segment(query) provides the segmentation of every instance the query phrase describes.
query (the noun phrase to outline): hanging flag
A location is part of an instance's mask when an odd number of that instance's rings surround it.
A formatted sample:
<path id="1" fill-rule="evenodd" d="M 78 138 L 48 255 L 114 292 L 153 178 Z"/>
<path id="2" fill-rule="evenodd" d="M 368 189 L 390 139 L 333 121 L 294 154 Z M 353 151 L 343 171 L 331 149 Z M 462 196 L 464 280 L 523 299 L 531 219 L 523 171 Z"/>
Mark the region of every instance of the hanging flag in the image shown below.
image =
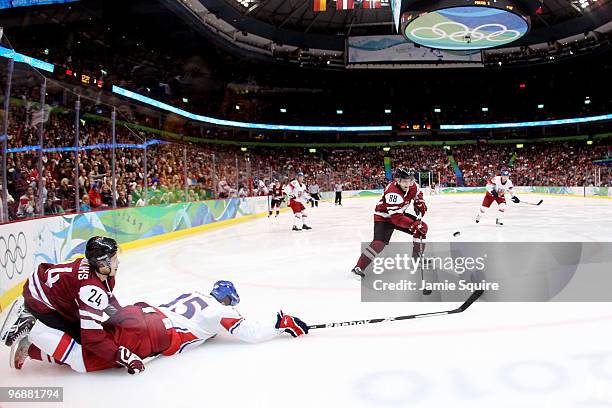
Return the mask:
<path id="1" fill-rule="evenodd" d="M 50 114 L 51 109 L 51 105 L 45 105 L 43 110 L 37 110 L 33 112 L 31 119 L 30 126 L 33 127 L 37 127 L 39 124 L 48 122 Z"/>
<path id="2" fill-rule="evenodd" d="M 314 0 L 314 10 L 315 12 L 319 12 L 326 11 L 326 0 Z"/>
<path id="3" fill-rule="evenodd" d="M 337 10 L 345 10 L 354 9 L 354 0 L 336 0 L 336 6 Z"/>
<path id="4" fill-rule="evenodd" d="M 363 0 L 363 5 L 362 5 L 364 9 L 377 9 L 382 7 L 381 2 L 381 0 Z"/>

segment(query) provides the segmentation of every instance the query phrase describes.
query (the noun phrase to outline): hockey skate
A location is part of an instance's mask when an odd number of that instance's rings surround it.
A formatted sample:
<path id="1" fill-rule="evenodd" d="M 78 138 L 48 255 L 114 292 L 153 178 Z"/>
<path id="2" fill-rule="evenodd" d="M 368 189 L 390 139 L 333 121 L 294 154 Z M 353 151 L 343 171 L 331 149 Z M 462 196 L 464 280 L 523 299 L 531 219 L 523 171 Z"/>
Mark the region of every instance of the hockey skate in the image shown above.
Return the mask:
<path id="1" fill-rule="evenodd" d="M 23 298 L 20 298 L 14 301 L 9 311 L 0 331 L 0 338 L 7 346 L 11 347 L 18 337 L 24 334 L 27 335 L 33 327 L 36 320 L 33 315 L 24 308 Z"/>
<path id="2" fill-rule="evenodd" d="M 302 228 L 304 230 L 310 230 L 313 228 L 308 226 L 309 225 L 304 224 Z"/>
<path id="3" fill-rule="evenodd" d="M 496 225 L 502 226 L 504 225 L 502 221 L 498 218 L 496 218 Z"/>
<path id="4" fill-rule="evenodd" d="M 362 280 L 365 276 L 365 274 L 362 270 L 361 268 L 356 266 L 351 271 L 351 273 L 354 278 L 358 280 Z"/>
<path id="5" fill-rule="evenodd" d="M 24 362 L 29 358 L 28 351 L 30 347 L 31 343 L 28 338 L 28 333 L 24 333 L 17 338 L 11 348 L 9 364 L 11 368 L 20 370 L 23 366 Z"/>
<path id="6" fill-rule="evenodd" d="M 292 229 L 292 231 L 301 231 L 301 228 L 298 228 L 298 227 L 294 225 Z"/>

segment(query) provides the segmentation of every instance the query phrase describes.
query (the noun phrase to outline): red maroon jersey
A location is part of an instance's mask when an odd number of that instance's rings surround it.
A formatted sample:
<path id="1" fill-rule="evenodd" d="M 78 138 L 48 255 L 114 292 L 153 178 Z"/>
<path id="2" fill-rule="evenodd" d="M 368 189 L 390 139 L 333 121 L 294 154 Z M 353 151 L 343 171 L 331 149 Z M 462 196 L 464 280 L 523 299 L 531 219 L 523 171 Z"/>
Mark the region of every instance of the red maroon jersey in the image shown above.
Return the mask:
<path id="1" fill-rule="evenodd" d="M 283 198 L 283 189 L 280 183 L 278 184 L 274 184 L 272 185 L 270 190 L 270 194 L 274 199 L 278 199 L 279 200 Z"/>
<path id="2" fill-rule="evenodd" d="M 27 306 L 31 311 L 42 314 L 56 313 L 62 316 L 67 322 L 80 325 L 81 341 L 82 347 L 110 362 L 114 362 L 118 347 L 103 330 L 102 326 L 103 314 L 105 310 L 109 312 L 120 307 L 112 292 L 115 283 L 114 278 L 110 277 L 104 282 L 99 279 L 95 272 L 91 271 L 87 260 L 82 257 L 71 262 L 56 264 L 42 263 L 24 285 L 23 295 Z"/>
<path id="3" fill-rule="evenodd" d="M 393 224 L 400 225 L 402 218 L 408 218 L 403 215 L 411 203 L 423 199 L 423 195 L 417 183 L 414 183 L 405 193 L 395 181 L 387 185 L 381 198 L 375 207 L 374 220 L 382 222 L 392 222 Z"/>

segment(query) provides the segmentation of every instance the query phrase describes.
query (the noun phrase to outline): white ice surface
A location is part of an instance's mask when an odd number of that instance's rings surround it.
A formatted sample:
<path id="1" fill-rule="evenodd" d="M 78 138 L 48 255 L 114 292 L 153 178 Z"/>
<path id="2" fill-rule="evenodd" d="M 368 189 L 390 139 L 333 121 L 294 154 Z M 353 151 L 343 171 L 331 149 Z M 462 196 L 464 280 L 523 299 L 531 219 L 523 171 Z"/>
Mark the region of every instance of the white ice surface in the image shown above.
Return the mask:
<path id="1" fill-rule="evenodd" d="M 65 368 L 28 360 L 20 372 L 8 368 L 8 348 L 0 346 L 0 386 L 64 386 L 64 407 L 330 407 L 464 407 L 485 406 L 508 407 L 612 407 L 612 307 L 606 303 L 480 303 L 462 314 L 367 326 L 316 330 L 296 340 L 288 336 L 258 345 L 243 344 L 228 337 L 217 337 L 201 347 L 181 355 L 153 360 L 142 375 L 130 376 L 120 369 L 82 375 Z M 359 283 L 347 277 L 359 254 L 361 241 L 371 241 L 374 199 L 351 199 L 339 207 L 324 202 L 314 210 L 309 209 L 312 231 L 290 232 L 292 216 L 285 212 L 277 219 L 260 219 L 123 253 L 117 283 L 117 296 L 123 304 L 144 300 L 156 304 L 170 300 L 187 290 L 208 290 L 217 279 L 230 279 L 236 284 L 242 300 L 239 309 L 248 318 L 273 319 L 278 308 L 312 323 L 399 315 L 453 308 L 455 303 L 360 303 Z M 454 231 L 461 231 L 461 241 L 612 241 L 612 200 L 524 195 L 532 202 L 544 197 L 542 206 L 509 205 L 504 228 L 494 226 L 494 207 L 478 226 L 473 220 L 481 200 L 481 195 L 427 196 L 429 211 L 427 215 L 431 240 L 450 241 Z M 393 241 L 408 241 L 410 237 L 397 233 Z M 33 405 L 0 403 L 0 407 Z"/>

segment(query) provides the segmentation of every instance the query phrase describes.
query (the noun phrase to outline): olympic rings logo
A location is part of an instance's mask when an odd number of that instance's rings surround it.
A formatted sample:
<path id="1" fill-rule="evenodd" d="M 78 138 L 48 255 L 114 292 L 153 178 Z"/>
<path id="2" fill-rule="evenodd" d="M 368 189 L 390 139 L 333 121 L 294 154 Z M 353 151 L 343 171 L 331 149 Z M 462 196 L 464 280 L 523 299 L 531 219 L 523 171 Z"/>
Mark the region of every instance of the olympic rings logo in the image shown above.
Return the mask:
<path id="1" fill-rule="evenodd" d="M 19 232 L 16 237 L 12 233 L 10 233 L 7 240 L 4 236 L 0 236 L 0 264 L 5 271 L 9 280 L 15 276 L 15 273 L 22 274 L 24 270 L 25 259 L 27 254 L 27 243 L 26 238 L 23 232 Z"/>
<path id="2" fill-rule="evenodd" d="M 502 24 L 494 23 L 481 25 L 472 29 L 461 23 L 449 21 L 438 23 L 430 27 L 417 27 L 410 31 L 414 38 L 425 41 L 437 41 L 448 38 L 452 41 L 457 42 L 470 43 L 485 40 L 492 42 L 511 42 L 523 36 L 519 31 L 510 29 Z M 498 30 L 487 34 L 480 29 L 491 27 L 498 28 Z M 456 27 L 453 32 L 448 32 L 440 27 L 449 26 Z M 428 32 L 438 37 L 424 37 L 417 33 Z M 510 36 L 513 38 L 508 38 Z"/>

